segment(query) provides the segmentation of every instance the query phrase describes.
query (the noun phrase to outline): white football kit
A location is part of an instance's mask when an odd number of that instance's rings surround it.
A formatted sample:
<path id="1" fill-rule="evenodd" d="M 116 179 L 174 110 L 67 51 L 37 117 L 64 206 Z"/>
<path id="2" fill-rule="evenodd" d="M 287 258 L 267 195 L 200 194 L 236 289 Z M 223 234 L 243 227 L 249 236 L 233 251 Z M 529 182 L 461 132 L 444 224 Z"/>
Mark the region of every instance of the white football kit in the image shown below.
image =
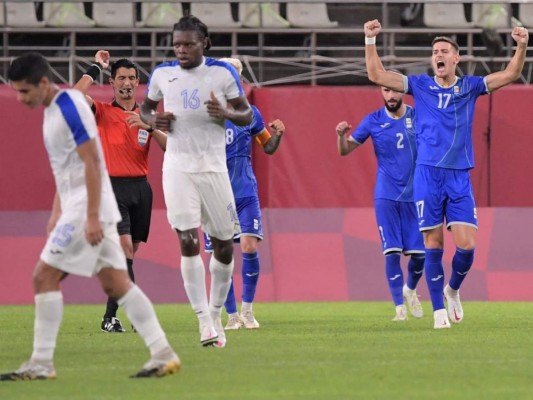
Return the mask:
<path id="1" fill-rule="evenodd" d="M 83 94 L 76 90 L 63 90 L 58 92 L 44 113 L 43 130 L 44 142 L 49 158 L 61 204 L 62 215 L 48 238 L 40 257 L 46 263 L 65 272 L 85 276 L 92 276 L 103 267 L 113 267 L 119 269 L 126 269 L 126 260 L 120 245 L 116 224 L 121 218 L 105 165 L 94 116 Z M 96 246 L 91 246 L 85 238 L 85 224 L 87 208 L 87 190 L 85 182 L 85 167 L 75 148 L 90 140 L 96 140 L 101 166 L 101 196 L 99 217 L 104 231 L 104 239 Z"/>
<path id="2" fill-rule="evenodd" d="M 205 103 L 214 94 L 224 108 L 228 101 L 244 94 L 238 75 L 226 63 L 206 57 L 198 67 L 190 69 L 181 68 L 178 61 L 161 64 L 152 73 L 148 86 L 148 98 L 154 101 L 164 101 L 164 111 L 173 113 L 175 118 L 168 136 L 163 166 L 163 186 L 168 219 L 171 226 L 181 231 L 201 226 L 206 233 L 221 240 L 231 239 L 236 231 L 239 232 L 232 189 L 227 171 L 225 147 L 225 132 L 224 121 L 209 116 Z"/>

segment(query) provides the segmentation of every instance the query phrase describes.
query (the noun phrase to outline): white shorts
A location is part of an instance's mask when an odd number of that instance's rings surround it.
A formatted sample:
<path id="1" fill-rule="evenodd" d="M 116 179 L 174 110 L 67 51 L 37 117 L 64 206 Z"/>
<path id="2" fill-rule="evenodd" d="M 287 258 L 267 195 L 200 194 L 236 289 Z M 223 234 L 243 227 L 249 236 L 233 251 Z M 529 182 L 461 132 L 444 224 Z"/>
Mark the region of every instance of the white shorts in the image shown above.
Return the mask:
<path id="1" fill-rule="evenodd" d="M 222 240 L 232 239 L 235 234 L 240 232 L 239 223 L 236 211 L 230 180 L 227 172 L 212 172 L 192 173 L 163 170 L 163 188 L 169 224 L 175 229 L 182 231 L 200 227 L 212 237 Z"/>
<path id="2" fill-rule="evenodd" d="M 104 267 L 110 267 L 121 270 L 127 270 L 126 258 L 121 247 L 116 223 L 102 223 L 104 238 L 97 246 L 90 246 L 85 237 L 85 221 L 75 220 L 68 217 L 61 217 L 48 238 L 40 257 L 42 261 L 51 266 L 67 273 L 82 276 L 90 277 L 96 274 Z"/>

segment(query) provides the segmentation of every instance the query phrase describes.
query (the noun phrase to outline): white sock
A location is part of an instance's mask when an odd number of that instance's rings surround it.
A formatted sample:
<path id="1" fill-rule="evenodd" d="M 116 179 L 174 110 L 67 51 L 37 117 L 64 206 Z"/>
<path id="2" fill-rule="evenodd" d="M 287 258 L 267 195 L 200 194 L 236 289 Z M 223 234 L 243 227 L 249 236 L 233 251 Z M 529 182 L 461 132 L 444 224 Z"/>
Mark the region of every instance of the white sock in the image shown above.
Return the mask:
<path id="1" fill-rule="evenodd" d="M 202 322 L 203 316 L 208 316 L 209 312 L 205 279 L 205 268 L 200 255 L 190 257 L 181 256 L 181 272 L 184 284 L 185 290 L 192 308 Z"/>
<path id="2" fill-rule="evenodd" d="M 63 315 L 63 297 L 61 291 L 54 291 L 35 295 L 35 312 L 34 333 L 33 352 L 31 358 L 35 360 L 46 361 L 52 361 L 56 345 L 57 337 L 62 319 Z"/>
<path id="3" fill-rule="evenodd" d="M 252 304 L 254 303 L 248 303 L 243 301 L 241 307 L 241 312 L 244 311 L 252 311 Z"/>
<path id="4" fill-rule="evenodd" d="M 162 350 L 170 347 L 165 335 L 161 327 L 152 304 L 148 298 L 137 285 L 133 285 L 127 293 L 123 297 L 118 300 L 118 304 L 123 308 L 129 320 L 143 339 L 149 349 L 152 356 Z"/>
<path id="5" fill-rule="evenodd" d="M 209 310 L 213 319 L 220 317 L 223 304 L 226 300 L 230 288 L 234 265 L 233 259 L 229 264 L 220 263 L 213 255 L 210 260 L 211 286 Z"/>

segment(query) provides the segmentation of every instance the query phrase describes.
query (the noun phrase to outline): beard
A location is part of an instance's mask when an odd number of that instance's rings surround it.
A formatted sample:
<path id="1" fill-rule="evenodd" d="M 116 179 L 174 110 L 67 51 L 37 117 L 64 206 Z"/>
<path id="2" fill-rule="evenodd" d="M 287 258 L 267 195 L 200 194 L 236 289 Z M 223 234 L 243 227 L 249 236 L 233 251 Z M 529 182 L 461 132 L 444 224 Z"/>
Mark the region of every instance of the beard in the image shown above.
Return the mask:
<path id="1" fill-rule="evenodd" d="M 394 112 L 398 111 L 401 107 L 403 103 L 403 100 L 401 99 L 397 101 L 397 103 L 393 106 L 389 105 L 386 101 L 384 102 L 385 104 L 386 109 L 390 112 Z"/>

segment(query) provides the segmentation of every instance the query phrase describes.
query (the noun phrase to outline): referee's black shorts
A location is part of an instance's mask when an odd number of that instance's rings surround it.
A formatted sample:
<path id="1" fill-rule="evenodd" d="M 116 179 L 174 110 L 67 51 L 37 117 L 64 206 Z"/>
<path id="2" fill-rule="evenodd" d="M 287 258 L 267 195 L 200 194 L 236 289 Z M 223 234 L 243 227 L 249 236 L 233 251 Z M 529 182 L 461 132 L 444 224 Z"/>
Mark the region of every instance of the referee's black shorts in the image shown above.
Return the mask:
<path id="1" fill-rule="evenodd" d="M 146 177 L 110 177 L 113 189 L 123 221 L 118 223 L 118 231 L 119 235 L 130 234 L 133 242 L 146 242 L 148 238 L 151 219 L 152 203 L 152 190 Z"/>

